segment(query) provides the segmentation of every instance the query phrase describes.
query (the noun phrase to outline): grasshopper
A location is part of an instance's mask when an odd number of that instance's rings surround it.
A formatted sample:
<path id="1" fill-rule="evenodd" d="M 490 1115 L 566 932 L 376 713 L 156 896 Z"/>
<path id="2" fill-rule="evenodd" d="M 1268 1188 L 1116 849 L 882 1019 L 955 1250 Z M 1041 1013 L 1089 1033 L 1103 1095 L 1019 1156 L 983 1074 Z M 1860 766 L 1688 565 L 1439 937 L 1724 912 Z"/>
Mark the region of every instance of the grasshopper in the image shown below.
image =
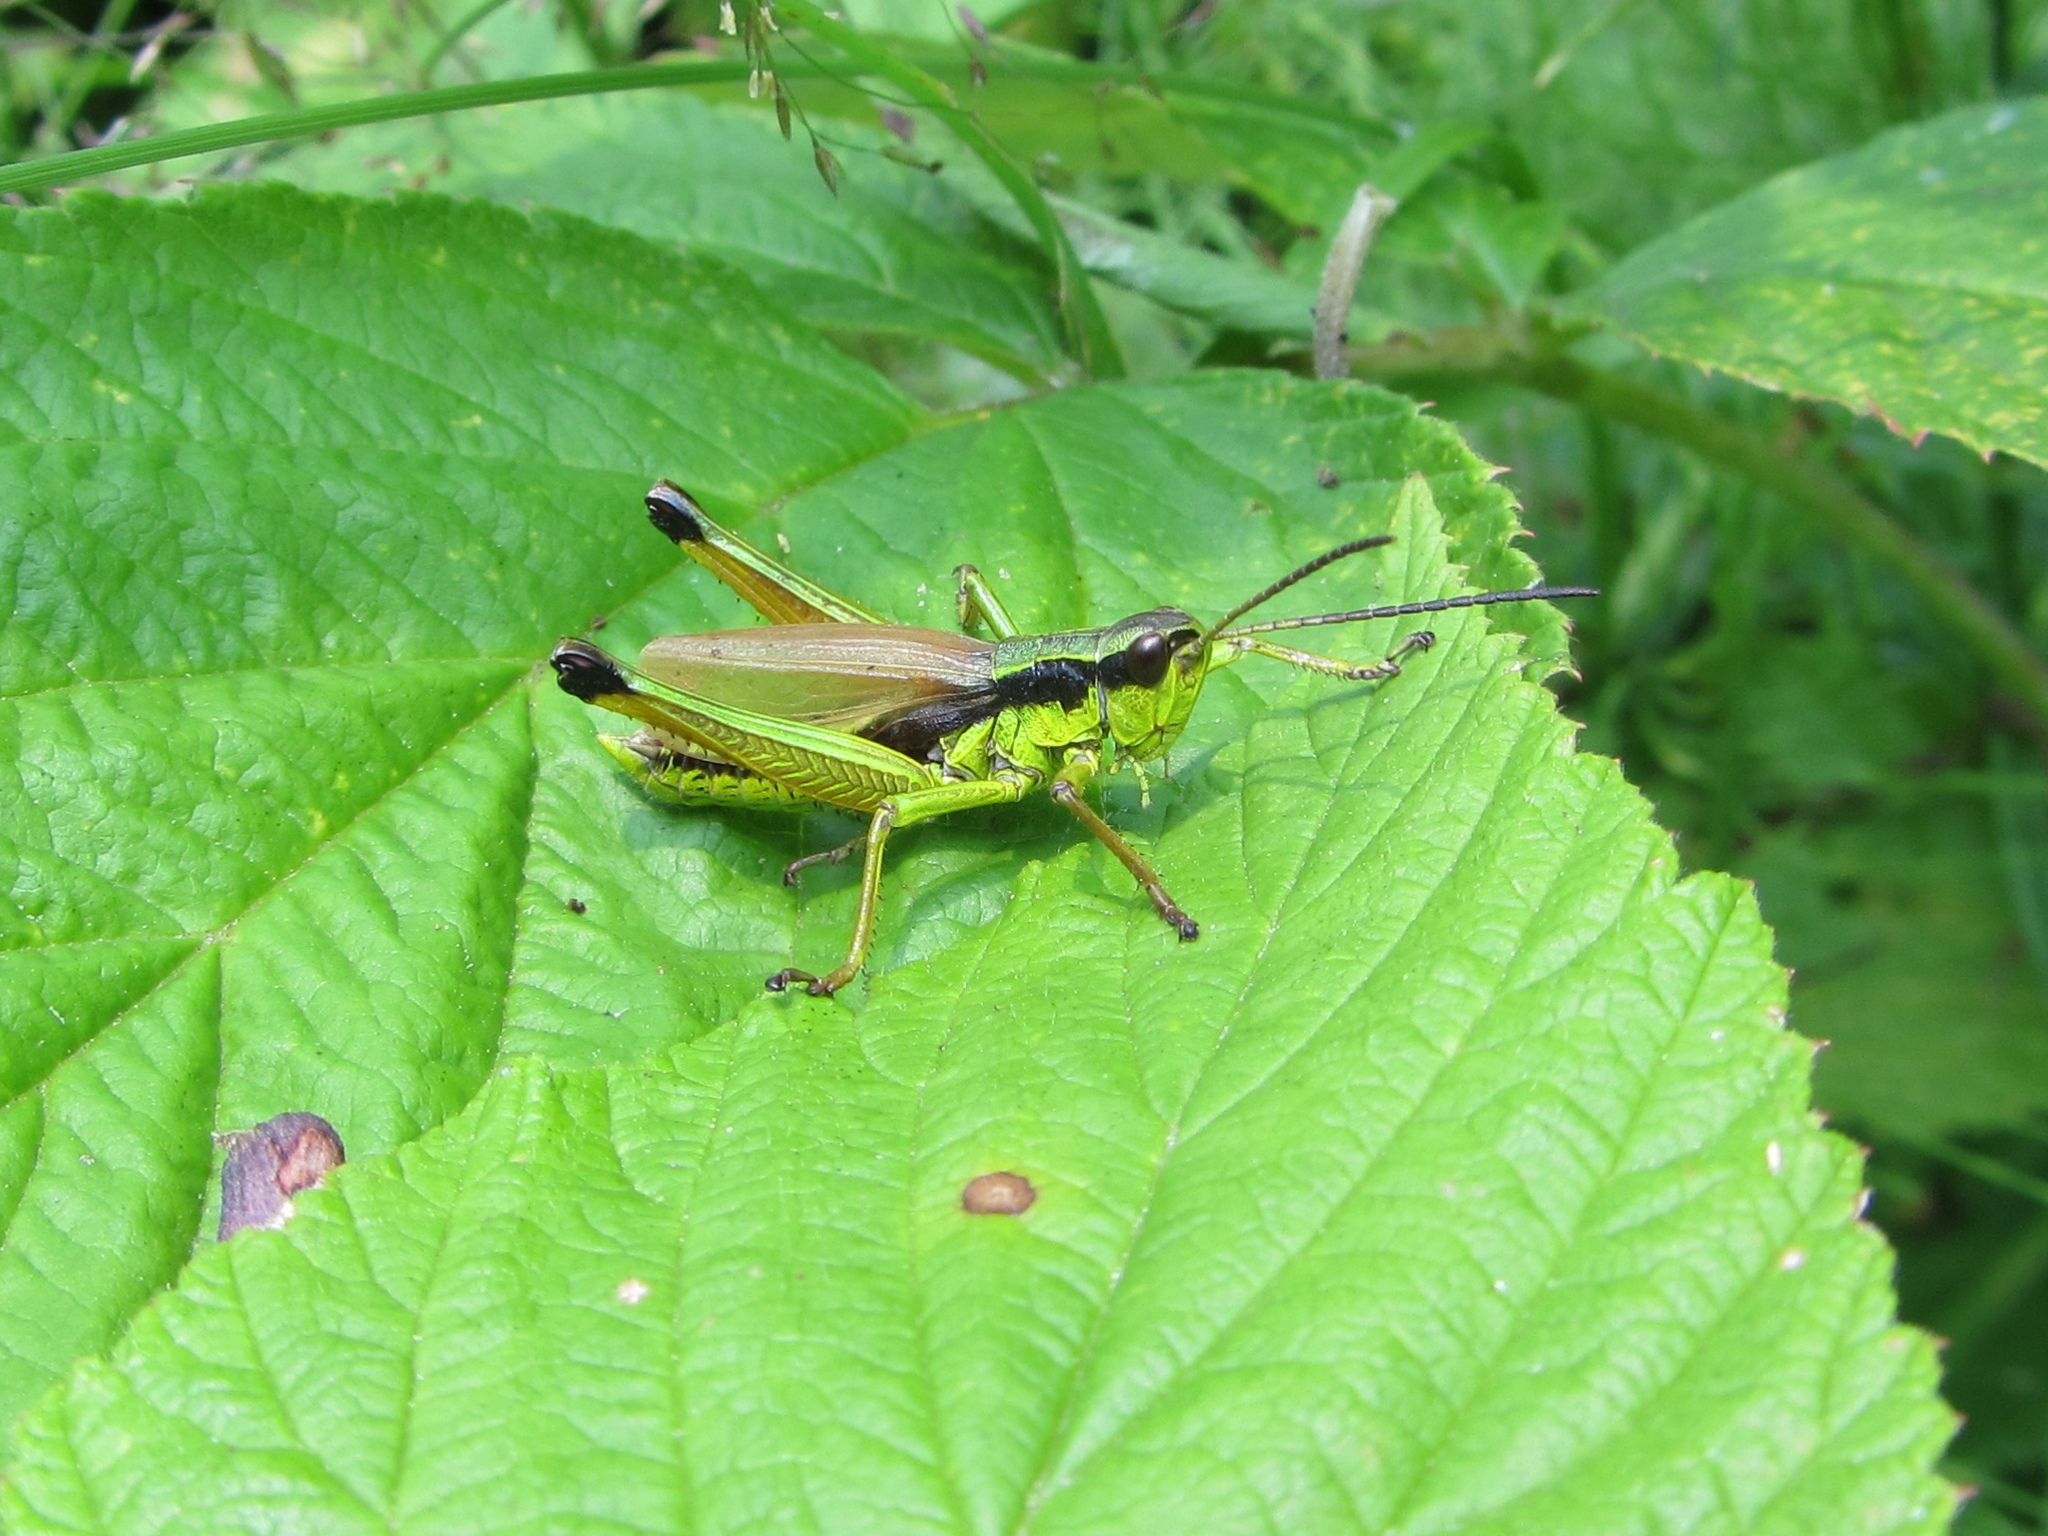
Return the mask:
<path id="1" fill-rule="evenodd" d="M 642 723 L 632 736 L 600 736 L 604 748 L 654 797 L 679 804 L 798 810 L 823 805 L 868 815 L 867 831 L 843 846 L 790 863 L 784 881 L 794 886 L 804 868 L 865 853 L 854 928 L 844 963 L 822 977 L 791 967 L 766 978 L 770 991 L 800 983 L 813 996 L 828 997 L 859 973 L 873 937 L 885 849 L 894 831 L 944 815 L 1048 792 L 1126 867 L 1182 941 L 1197 938 L 1199 926 L 1168 893 L 1150 864 L 1083 797 L 1097 776 L 1163 759 L 1182 731 L 1210 672 L 1251 653 L 1350 681 L 1386 680 L 1399 674 L 1403 659 L 1434 644 L 1428 629 L 1409 634 L 1381 661 L 1362 665 L 1294 649 L 1265 638 L 1276 632 L 1504 603 L 1598 595 L 1590 588 L 1541 586 L 1244 624 L 1252 610 L 1340 559 L 1392 543 L 1390 534 L 1351 540 L 1303 564 L 1206 626 L 1179 608 L 1157 607 L 1103 627 L 1026 636 L 978 569 L 963 564 L 955 572 L 960 633 L 893 624 L 779 564 L 714 522 L 682 488 L 662 480 L 645 497 L 653 525 L 770 622 L 760 627 L 653 639 L 633 669 L 583 639 L 564 639 L 549 656 L 561 687 L 572 696 Z M 979 624 L 993 639 L 965 633 Z"/>

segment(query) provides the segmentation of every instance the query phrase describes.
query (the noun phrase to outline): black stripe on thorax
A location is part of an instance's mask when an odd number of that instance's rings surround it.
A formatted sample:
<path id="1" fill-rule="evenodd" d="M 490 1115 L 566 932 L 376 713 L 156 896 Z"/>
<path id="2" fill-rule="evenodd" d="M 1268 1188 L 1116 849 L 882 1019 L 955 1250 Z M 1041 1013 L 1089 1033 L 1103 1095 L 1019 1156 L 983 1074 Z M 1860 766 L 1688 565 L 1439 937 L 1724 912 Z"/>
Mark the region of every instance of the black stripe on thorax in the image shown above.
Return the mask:
<path id="1" fill-rule="evenodd" d="M 1096 680 L 1098 665 L 1095 661 L 1069 657 L 1040 659 L 996 678 L 992 687 L 1002 707 L 1053 703 L 1064 708 L 1076 707 L 1086 699 Z"/>
<path id="2" fill-rule="evenodd" d="M 1095 662 L 1072 658 L 1040 659 L 993 679 L 987 687 L 912 707 L 868 728 L 862 736 L 920 762 L 930 761 L 939 743 L 947 737 L 978 724 L 1010 708 L 1047 703 L 1071 709 L 1088 699 L 1098 671 Z"/>

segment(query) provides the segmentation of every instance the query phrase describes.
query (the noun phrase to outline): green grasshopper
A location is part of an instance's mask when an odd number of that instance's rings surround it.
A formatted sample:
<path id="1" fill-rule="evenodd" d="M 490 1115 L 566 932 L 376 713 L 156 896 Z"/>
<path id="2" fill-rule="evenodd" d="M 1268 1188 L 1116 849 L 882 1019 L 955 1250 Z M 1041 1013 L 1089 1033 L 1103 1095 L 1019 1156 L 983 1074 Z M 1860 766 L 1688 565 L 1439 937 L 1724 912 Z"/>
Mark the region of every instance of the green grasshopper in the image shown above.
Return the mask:
<path id="1" fill-rule="evenodd" d="M 955 812 L 1016 801 L 1043 788 L 1121 861 L 1183 941 L 1198 937 L 1198 925 L 1167 892 L 1150 864 L 1083 799 L 1094 777 L 1162 759 L 1180 734 L 1210 672 L 1251 653 L 1352 681 L 1386 680 L 1435 639 L 1427 629 L 1407 636 L 1380 662 L 1361 665 L 1293 649 L 1263 638 L 1274 632 L 1504 603 L 1598 595 L 1586 587 L 1532 587 L 1248 624 L 1238 622 L 1270 599 L 1340 559 L 1393 542 L 1387 535 L 1350 540 L 1294 570 L 1206 627 L 1178 608 L 1157 607 L 1100 628 L 1023 635 L 986 579 L 971 565 L 955 570 L 961 630 L 980 624 L 995 638 L 893 624 L 786 568 L 714 523 L 684 490 L 663 480 L 645 498 L 653 525 L 770 622 L 766 626 L 654 639 L 631 669 L 582 639 L 564 639 L 549 656 L 562 688 L 574 697 L 642 722 L 637 734 L 599 737 L 606 749 L 654 797 L 682 804 L 799 810 L 820 804 L 869 815 L 867 831 L 844 846 L 791 862 L 783 878 L 792 886 L 803 869 L 865 851 L 853 936 L 844 963 L 822 977 L 791 967 L 766 978 L 774 992 L 800 982 L 812 996 L 830 996 L 859 973 L 873 938 L 885 849 L 892 831 Z"/>

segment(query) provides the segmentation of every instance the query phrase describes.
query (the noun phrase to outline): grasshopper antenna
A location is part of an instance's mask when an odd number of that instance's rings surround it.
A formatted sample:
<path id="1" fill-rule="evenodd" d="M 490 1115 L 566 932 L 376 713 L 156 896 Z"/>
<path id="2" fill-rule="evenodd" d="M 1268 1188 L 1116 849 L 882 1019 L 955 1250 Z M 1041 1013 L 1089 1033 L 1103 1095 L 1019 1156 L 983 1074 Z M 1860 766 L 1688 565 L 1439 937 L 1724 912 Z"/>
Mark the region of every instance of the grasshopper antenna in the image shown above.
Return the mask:
<path id="1" fill-rule="evenodd" d="M 1232 610 L 1208 629 L 1201 638 L 1205 645 L 1217 638 L 1235 621 L 1301 581 L 1341 559 L 1360 552 L 1394 543 L 1393 535 L 1380 535 L 1349 541 L 1315 558 L 1276 581 Z"/>
<path id="2" fill-rule="evenodd" d="M 1218 630 L 1213 638 L 1230 639 L 1254 634 L 1356 622 L 1523 601 L 1550 600 L 1599 596 L 1597 588 L 1568 586 L 1533 586 L 1525 589 L 1474 593 L 1450 597 L 1334 613 L 1266 621 L 1227 631 Z"/>
<path id="3" fill-rule="evenodd" d="M 1347 542 L 1319 556 L 1276 581 L 1226 614 L 1203 634 L 1203 643 L 1252 634 L 1421 614 L 1501 603 L 1599 596 L 1597 588 L 1542 585 L 1518 590 L 1477 593 L 1424 601 L 1296 618 L 1267 621 L 1232 629 L 1236 621 L 1289 588 L 1339 560 L 1360 552 L 1394 543 L 1393 535 L 1378 535 Z"/>

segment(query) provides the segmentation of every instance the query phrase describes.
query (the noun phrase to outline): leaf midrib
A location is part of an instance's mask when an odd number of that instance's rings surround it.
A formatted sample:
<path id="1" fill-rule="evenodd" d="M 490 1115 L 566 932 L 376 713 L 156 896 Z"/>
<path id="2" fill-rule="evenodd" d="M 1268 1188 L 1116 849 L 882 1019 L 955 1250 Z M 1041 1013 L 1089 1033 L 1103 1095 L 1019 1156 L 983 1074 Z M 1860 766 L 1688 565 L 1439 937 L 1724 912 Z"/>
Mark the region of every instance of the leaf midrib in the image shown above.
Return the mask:
<path id="1" fill-rule="evenodd" d="M 43 1093 L 53 1075 L 178 977 L 197 959 L 209 953 L 330 850 L 356 826 L 408 786 L 472 730 L 490 720 L 508 697 L 531 681 L 531 673 L 516 674 L 475 715 L 437 743 L 409 770 L 368 800 L 313 845 L 302 859 L 276 876 L 234 914 L 216 926 L 184 937 L 198 940 L 196 947 L 61 1057 L 53 1061 L 36 1084 L 0 1104 L 0 1111 L 32 1092 Z M 177 936 L 140 935 L 105 935 L 73 943 L 117 942 L 130 937 L 174 941 Z M 22 950 L 39 949 L 45 946 L 20 946 Z"/>
<path id="2" fill-rule="evenodd" d="M 1337 789 L 1345 780 L 1333 778 L 1329 795 L 1324 799 L 1315 836 L 1302 840 L 1296 879 L 1288 882 L 1283 900 L 1268 920 L 1258 950 L 1250 960 L 1236 999 L 1223 1016 L 1224 1022 L 1165 1132 L 1161 1155 L 1156 1159 L 1129 1238 L 1113 1271 L 1112 1282 L 1090 1324 L 1089 1333 L 1075 1361 L 1038 1470 L 1028 1485 L 1014 1529 L 1016 1536 L 1028 1536 L 1039 1509 L 1053 1496 L 1073 1483 L 1082 1467 L 1136 1424 L 1150 1406 L 1164 1396 L 1171 1381 L 1182 1378 L 1193 1361 L 1182 1363 L 1148 1396 L 1147 1405 L 1134 1407 L 1124 1413 L 1120 1423 L 1097 1441 L 1077 1462 L 1060 1467 L 1058 1458 L 1078 1408 L 1078 1392 L 1133 1256 L 1137 1251 L 1171 1155 L 1183 1143 L 1179 1133 L 1186 1114 L 1246 1002 L 1279 933 L 1303 888 L 1299 877 L 1318 844 L 1338 799 Z M 1275 1266 L 1265 1282 L 1247 1294 L 1231 1321 L 1218 1325 L 1196 1360 L 1226 1334 L 1234 1321 L 1291 1262 L 1291 1258 Z M 1436 749 L 1439 756 L 1469 723 L 1479 689 L 1469 691 L 1457 719 L 1446 727 Z M 1311 1043 L 1335 1015 L 1336 1009 L 1261 1080 L 1263 1084 Z M 1348 773 L 1368 738 L 1363 729 L 1345 746 L 1344 771 Z M 1441 883 L 1418 905 L 1401 931 L 1408 933 L 1434 899 Z M 1469 846 L 1484 816 L 1467 821 L 1459 858 Z M 1248 870 L 1250 861 L 1243 843 L 1245 817 L 1239 815 L 1240 863 Z M 1416 774 L 1403 801 L 1421 789 L 1427 772 Z M 1398 806 L 1385 820 L 1375 839 L 1397 823 Z M 1375 756 L 1392 745 L 1392 737 L 1373 744 Z M 1343 1202 L 1333 1202 L 1318 1231 Z M 1497 783 L 1489 794 L 1489 807 L 1500 793 Z M 1215 1124 L 1227 1110 L 1228 1106 L 1203 1124 Z M 1258 1090 L 1256 1085 L 1234 1103 Z M 1389 1146 L 1399 1128 L 1389 1135 Z M 1057 1484 L 1051 1481 L 1057 1471 Z"/>

